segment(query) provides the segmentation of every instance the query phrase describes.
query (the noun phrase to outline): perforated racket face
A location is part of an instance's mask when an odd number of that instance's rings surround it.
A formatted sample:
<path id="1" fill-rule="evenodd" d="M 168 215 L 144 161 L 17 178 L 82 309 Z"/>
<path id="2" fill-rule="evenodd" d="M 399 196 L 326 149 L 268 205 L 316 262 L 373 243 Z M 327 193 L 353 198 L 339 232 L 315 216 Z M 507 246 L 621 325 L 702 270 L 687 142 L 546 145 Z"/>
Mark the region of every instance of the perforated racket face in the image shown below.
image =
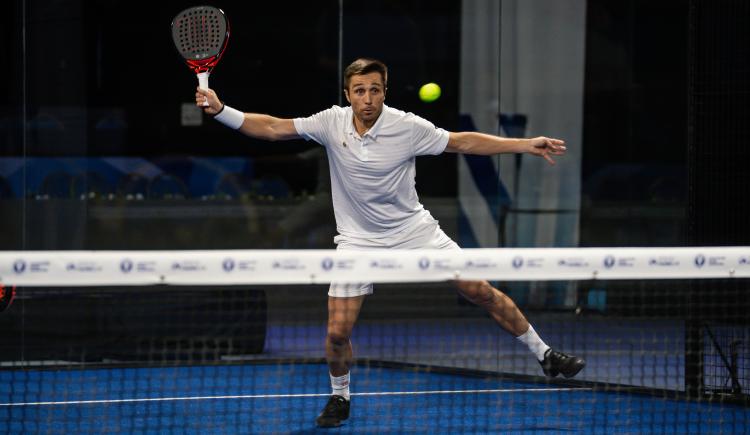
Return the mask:
<path id="1" fill-rule="evenodd" d="M 209 71 L 216 64 L 223 53 L 229 38 L 229 23 L 223 11 L 211 6 L 197 6 L 181 11 L 172 21 L 172 35 L 175 46 L 179 53 L 196 72 Z"/>

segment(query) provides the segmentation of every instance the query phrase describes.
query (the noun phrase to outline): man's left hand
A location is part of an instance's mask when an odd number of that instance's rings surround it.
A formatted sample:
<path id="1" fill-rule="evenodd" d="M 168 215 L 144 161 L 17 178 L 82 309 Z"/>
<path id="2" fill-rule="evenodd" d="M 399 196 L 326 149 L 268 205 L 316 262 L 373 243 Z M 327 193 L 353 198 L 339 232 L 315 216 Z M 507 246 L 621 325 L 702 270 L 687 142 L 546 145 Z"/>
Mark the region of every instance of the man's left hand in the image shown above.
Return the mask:
<path id="1" fill-rule="evenodd" d="M 555 162 L 551 156 L 559 156 L 564 155 L 566 151 L 565 142 L 562 140 L 540 136 L 535 138 L 529 139 L 529 148 L 527 152 L 534 155 L 542 157 L 550 164 L 554 166 Z"/>

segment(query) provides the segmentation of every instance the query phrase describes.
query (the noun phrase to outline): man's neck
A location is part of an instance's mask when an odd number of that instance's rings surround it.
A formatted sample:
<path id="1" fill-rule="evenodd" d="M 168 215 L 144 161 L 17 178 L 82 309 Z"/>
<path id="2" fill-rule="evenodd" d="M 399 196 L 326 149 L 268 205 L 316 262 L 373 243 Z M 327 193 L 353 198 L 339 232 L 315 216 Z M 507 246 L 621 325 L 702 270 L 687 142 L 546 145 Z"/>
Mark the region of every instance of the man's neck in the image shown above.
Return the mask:
<path id="1" fill-rule="evenodd" d="M 361 136 L 362 136 L 368 131 L 369 131 L 377 120 L 377 118 L 371 122 L 364 122 L 359 119 L 355 116 L 354 118 L 353 116 L 353 121 L 356 132 Z"/>

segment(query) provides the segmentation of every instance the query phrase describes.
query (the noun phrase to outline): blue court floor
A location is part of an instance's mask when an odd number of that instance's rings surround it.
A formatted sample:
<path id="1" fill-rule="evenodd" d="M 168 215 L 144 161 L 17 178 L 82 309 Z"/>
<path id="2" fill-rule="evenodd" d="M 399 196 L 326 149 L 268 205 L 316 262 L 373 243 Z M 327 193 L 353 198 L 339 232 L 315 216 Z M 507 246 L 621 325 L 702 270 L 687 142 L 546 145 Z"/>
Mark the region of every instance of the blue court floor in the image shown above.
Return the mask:
<path id="1" fill-rule="evenodd" d="M 355 367 L 352 372 L 352 417 L 340 428 L 324 430 L 315 428 L 314 418 L 326 402 L 330 389 L 325 364 L 270 364 L 77 370 L 0 370 L 0 433 L 152 433 L 175 434 L 296 433 L 705 433 L 748 433 L 749 410 L 738 406 L 679 401 L 640 395 L 612 392 L 596 392 L 586 388 L 539 384 L 390 368 Z"/>

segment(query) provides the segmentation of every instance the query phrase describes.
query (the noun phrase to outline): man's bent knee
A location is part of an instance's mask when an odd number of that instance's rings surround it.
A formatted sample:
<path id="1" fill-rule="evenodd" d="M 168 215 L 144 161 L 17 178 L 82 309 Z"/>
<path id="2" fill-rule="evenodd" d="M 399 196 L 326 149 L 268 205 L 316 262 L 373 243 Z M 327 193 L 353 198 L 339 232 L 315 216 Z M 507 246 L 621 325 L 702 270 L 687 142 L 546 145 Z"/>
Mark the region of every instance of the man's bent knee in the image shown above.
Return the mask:
<path id="1" fill-rule="evenodd" d="M 351 334 L 348 334 L 342 331 L 331 331 L 329 330 L 326 338 L 328 342 L 335 346 L 344 346 L 349 342 Z"/>
<path id="2" fill-rule="evenodd" d="M 485 305 L 494 302 L 494 290 L 487 281 L 455 281 L 455 284 L 462 295 L 472 302 L 478 305 Z"/>

